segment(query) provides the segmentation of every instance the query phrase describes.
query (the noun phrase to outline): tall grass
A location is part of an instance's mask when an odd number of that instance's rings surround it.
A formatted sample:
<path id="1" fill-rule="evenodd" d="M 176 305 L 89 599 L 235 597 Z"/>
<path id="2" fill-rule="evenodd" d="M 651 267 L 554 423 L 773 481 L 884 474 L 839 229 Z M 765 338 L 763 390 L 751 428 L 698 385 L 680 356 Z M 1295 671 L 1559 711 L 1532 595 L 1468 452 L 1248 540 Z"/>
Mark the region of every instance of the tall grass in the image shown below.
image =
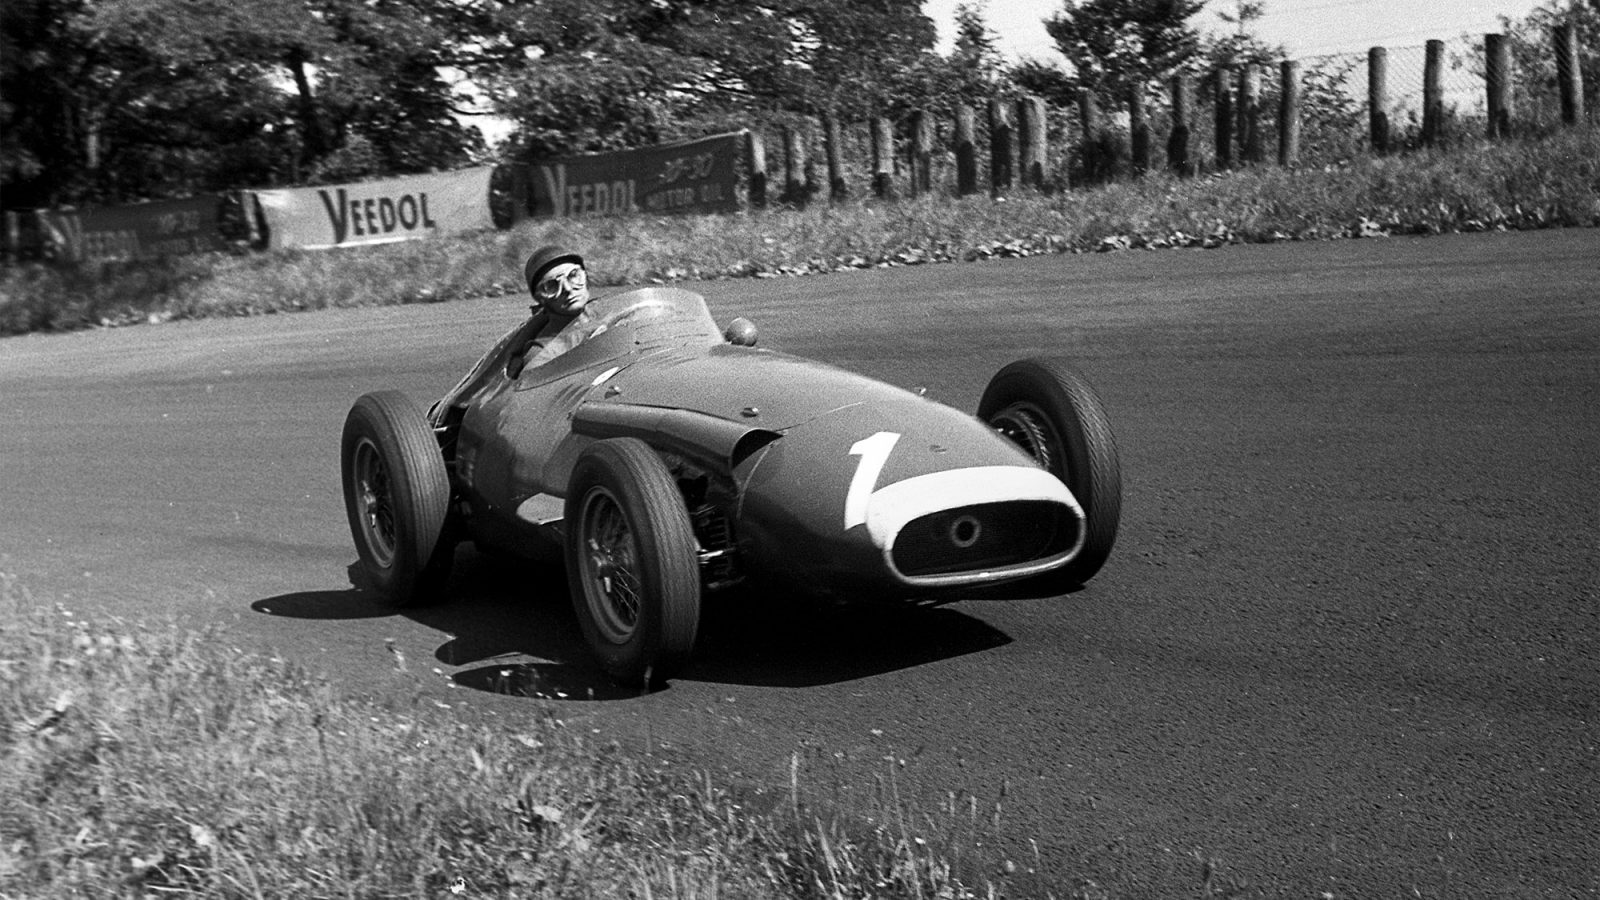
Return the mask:
<path id="1" fill-rule="evenodd" d="M 450 897 L 815 898 L 977 897 L 959 878 L 956 862 L 985 836 L 975 800 L 967 823 L 955 795 L 938 819 L 918 815 L 900 800 L 890 765 L 871 824 L 851 828 L 821 814 L 805 800 L 800 757 L 795 756 L 787 799 L 759 811 L 704 772 L 681 771 L 662 759 L 570 730 L 552 712 L 534 713 L 513 733 L 501 736 L 437 710 L 412 677 L 397 669 L 385 701 L 343 699 L 325 680 L 283 658 L 231 649 L 224 630 L 149 626 L 112 618 L 90 619 L 35 600 L 8 575 L 0 578 L 0 897 L 144 896 L 422 898 Z"/>
<path id="2" fill-rule="evenodd" d="M 890 204 L 864 200 L 718 216 L 604 218 L 530 222 L 508 231 L 366 248 L 197 257 L 70 268 L 31 265 L 0 271 L 0 334 L 199 317 L 243 315 L 321 308 L 431 302 L 522 291 L 521 262 L 532 247 L 552 241 L 579 248 L 589 257 L 592 279 L 604 284 L 801 274 L 842 268 L 965 260 L 980 257 L 1131 247 L 1185 246 L 1400 233 L 1435 233 L 1503 228 L 1594 227 L 1600 220 L 1600 128 L 1591 127 L 1517 141 L 1480 142 L 1389 157 L 1360 157 L 1333 167 L 1291 170 L 1261 166 L 1185 181 L 1161 175 L 1051 195 L 1020 193 L 1007 199 L 930 197 Z"/>

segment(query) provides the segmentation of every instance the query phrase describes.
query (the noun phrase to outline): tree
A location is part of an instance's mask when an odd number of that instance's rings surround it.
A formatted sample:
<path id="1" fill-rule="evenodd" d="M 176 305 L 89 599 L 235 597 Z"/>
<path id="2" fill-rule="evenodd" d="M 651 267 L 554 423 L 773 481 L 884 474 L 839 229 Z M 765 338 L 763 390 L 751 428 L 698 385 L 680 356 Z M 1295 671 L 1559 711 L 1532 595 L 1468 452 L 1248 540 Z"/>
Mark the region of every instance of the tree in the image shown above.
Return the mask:
<path id="1" fill-rule="evenodd" d="M 219 169 L 213 160 L 226 158 L 229 164 L 270 155 L 262 152 L 277 136 L 263 133 L 260 117 L 281 92 L 232 61 L 203 70 L 163 55 L 161 43 L 181 30 L 169 26 L 149 34 L 108 30 L 102 21 L 106 4 L 77 0 L 18 0 L 5 4 L 0 15 L 0 97 L 0 147 L 4 147 L 0 181 L 8 208 L 144 198 L 208 189 Z"/>
<path id="2" fill-rule="evenodd" d="M 1201 46 L 1198 34 L 1187 21 L 1203 8 L 1204 0 L 1063 0 L 1063 9 L 1044 21 L 1046 30 L 1074 70 L 1078 84 L 1108 98 L 1123 98 L 1131 88 L 1142 87 L 1171 72 L 1195 56 Z"/>
<path id="3" fill-rule="evenodd" d="M 1234 27 L 1230 33 L 1206 38 L 1203 42 L 1203 55 L 1212 68 L 1251 65 L 1266 67 L 1281 61 L 1286 56 L 1283 46 L 1263 43 L 1254 33 L 1255 24 L 1265 15 L 1266 0 L 1234 0 L 1233 10 L 1218 10 L 1218 16 L 1225 23 Z"/>
<path id="4" fill-rule="evenodd" d="M 0 188 L 6 207 L 123 201 L 252 186 L 315 183 L 460 166 L 486 157 L 480 137 L 460 119 L 465 113 L 498 112 L 519 125 L 508 154 L 549 154 L 635 146 L 774 117 L 811 115 L 870 97 L 885 115 L 980 87 L 993 64 L 992 47 L 973 14 L 954 62 L 933 53 L 935 30 L 914 0 L 345 0 L 6 0 L 0 10 Z"/>
<path id="5" fill-rule="evenodd" d="M 889 73 L 880 93 L 884 100 L 875 113 L 893 118 L 902 118 L 914 111 L 923 111 L 948 118 L 958 105 L 981 107 L 998 94 L 1011 92 L 1006 80 L 1007 67 L 997 48 L 997 37 L 985 19 L 981 5 L 962 3 L 956 7 L 956 32 L 951 51 L 945 56 L 926 48 L 905 57 L 898 71 Z"/>
<path id="6" fill-rule="evenodd" d="M 244 5 L 225 0 L 8 0 L 0 14 L 0 132 L 4 158 L 0 181 L 7 207 L 122 201 L 276 183 L 417 171 L 465 164 L 482 152 L 481 139 L 457 120 L 460 99 L 443 78 L 447 66 L 470 67 L 503 48 L 476 36 L 494 33 L 487 6 L 443 0 L 259 0 Z"/>
<path id="7" fill-rule="evenodd" d="M 1043 98 L 1051 105 L 1064 108 L 1071 108 L 1076 105 L 1082 85 L 1076 75 L 1068 72 L 1058 65 L 1034 59 L 1025 59 L 1012 67 L 1010 74 L 1012 80 L 1021 91 Z"/>
<path id="8" fill-rule="evenodd" d="M 522 59 L 510 60 L 491 77 L 498 110 L 518 123 L 512 154 L 544 155 L 636 145 L 731 119 L 818 114 L 859 98 L 895 98 L 895 87 L 919 83 L 936 38 L 932 22 L 920 12 L 920 0 L 774 0 L 756 5 L 744 0 L 679 0 L 670 4 L 643 0 L 548 0 L 521 9 L 514 29 L 526 38 Z"/>
<path id="9" fill-rule="evenodd" d="M 1005 70 L 1005 63 L 998 49 L 997 36 L 987 23 L 982 7 L 962 2 L 955 9 L 956 34 L 947 63 L 956 82 L 956 88 L 967 102 L 975 103 L 992 94 L 1000 82 Z"/>
<path id="10" fill-rule="evenodd" d="M 149 35 L 150 52 L 173 65 L 187 67 L 202 76 L 225 66 L 243 66 L 265 80 L 293 83 L 290 107 L 299 142 L 298 168 L 314 177 L 322 162 L 358 134 L 376 151 L 376 163 L 393 173 L 464 164 L 474 148 L 471 137 L 453 116 L 452 93 L 440 74 L 441 67 L 471 63 L 470 42 L 493 22 L 471 6 L 443 0 L 258 0 L 244 5 L 225 0 L 96 0 L 93 24 L 100 35 Z"/>
<path id="11" fill-rule="evenodd" d="M 715 15 L 715 3 L 652 4 L 630 0 L 549 0 L 512 9 L 504 23 L 516 52 L 479 71 L 498 112 L 518 125 L 506 150 L 515 158 L 614 149 L 654 142 L 670 134 L 674 124 L 739 91 L 750 89 L 727 64 L 695 53 L 705 50 L 703 29 L 728 24 Z M 735 63 L 768 54 L 774 41 L 770 29 L 754 29 L 759 23 L 744 21 L 751 39 L 728 52 Z"/>
<path id="12" fill-rule="evenodd" d="M 81 11 L 82 3 L 69 0 L 11 0 L 0 6 L 0 184 L 4 184 L 4 200 L 8 206 L 38 206 L 66 186 L 73 168 L 67 161 L 83 155 L 87 144 L 79 136 L 81 118 L 74 115 L 72 77 L 88 68 L 87 48 L 68 20 Z"/>

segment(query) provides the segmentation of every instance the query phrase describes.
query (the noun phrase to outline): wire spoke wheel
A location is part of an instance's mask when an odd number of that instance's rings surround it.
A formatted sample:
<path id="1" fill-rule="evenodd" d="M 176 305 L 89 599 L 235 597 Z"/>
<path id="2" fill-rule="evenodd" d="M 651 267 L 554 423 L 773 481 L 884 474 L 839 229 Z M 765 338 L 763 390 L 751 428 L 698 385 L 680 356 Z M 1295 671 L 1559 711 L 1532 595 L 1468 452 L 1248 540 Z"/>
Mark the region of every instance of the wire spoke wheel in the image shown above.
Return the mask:
<path id="1" fill-rule="evenodd" d="M 1069 477 L 1065 467 L 1069 461 L 1059 433 L 1051 423 L 1048 414 L 1036 404 L 1028 402 L 1015 402 L 994 414 L 989 423 L 995 430 L 1027 452 L 1041 466 L 1065 482 Z"/>
<path id="2" fill-rule="evenodd" d="M 664 681 L 688 660 L 698 631 L 701 595 L 698 548 L 681 491 L 665 464 L 648 444 L 632 437 L 596 441 L 577 458 L 569 483 L 565 511 L 567 567 L 575 613 L 588 646 L 607 673 L 621 684 L 652 684 Z"/>
<path id="3" fill-rule="evenodd" d="M 608 640 L 617 644 L 625 643 L 633 634 L 638 624 L 642 602 L 638 547 L 623 511 L 612 494 L 602 487 L 595 487 L 584 500 L 581 570 L 584 595 L 601 633 Z"/>
<path id="4" fill-rule="evenodd" d="M 388 469 L 378 449 L 370 438 L 362 438 L 356 446 L 354 464 L 360 527 L 375 560 L 380 566 L 387 567 L 393 564 L 396 544 L 396 528 Z"/>

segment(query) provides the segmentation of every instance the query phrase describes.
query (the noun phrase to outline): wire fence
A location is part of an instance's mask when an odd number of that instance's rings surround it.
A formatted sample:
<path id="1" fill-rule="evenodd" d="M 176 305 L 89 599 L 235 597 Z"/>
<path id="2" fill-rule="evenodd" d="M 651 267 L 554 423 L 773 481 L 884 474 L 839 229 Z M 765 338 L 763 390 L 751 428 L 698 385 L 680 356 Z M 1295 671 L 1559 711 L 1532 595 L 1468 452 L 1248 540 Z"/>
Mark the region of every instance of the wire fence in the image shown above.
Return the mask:
<path id="1" fill-rule="evenodd" d="M 1187 141 L 1174 142 L 1180 130 L 1172 85 L 1153 85 L 1142 97 L 1144 129 L 1128 103 L 1099 98 L 1089 134 L 1082 105 L 1055 104 L 1046 107 L 1041 188 L 1053 190 L 1175 167 L 1181 153 L 1191 174 L 1204 174 L 1248 164 L 1339 165 L 1364 155 L 1457 145 L 1505 134 L 1537 135 L 1562 127 L 1575 102 L 1562 94 L 1573 87 L 1551 34 L 1522 33 L 1502 39 L 1510 46 L 1500 95 L 1490 87 L 1499 77 L 1486 36 L 1302 58 L 1285 67 L 1192 72 L 1187 80 Z M 975 109 L 972 154 L 979 162 L 976 190 L 1002 193 L 1025 181 L 1017 148 L 1025 143 L 1012 114 L 1011 155 L 1004 161 L 995 158 L 987 110 Z M 840 176 L 850 196 L 860 196 L 874 184 L 875 144 L 864 121 L 839 124 Z M 955 127 L 952 118 L 942 116 L 931 129 L 934 152 L 927 157 L 932 191 L 953 192 L 959 183 Z M 1581 123 L 1595 123 L 1600 83 L 1600 54 L 1573 45 L 1568 56 L 1579 65 Z M 916 193 L 909 122 L 896 124 L 893 170 L 898 194 Z M 828 191 L 824 144 L 814 130 L 804 140 L 813 148 L 806 162 L 813 197 Z M 782 146 L 766 160 L 775 186 L 783 184 L 785 157 Z M 1503 131 L 1491 129 L 1495 102 L 1504 108 Z M 1286 89 L 1296 103 L 1285 107 Z"/>

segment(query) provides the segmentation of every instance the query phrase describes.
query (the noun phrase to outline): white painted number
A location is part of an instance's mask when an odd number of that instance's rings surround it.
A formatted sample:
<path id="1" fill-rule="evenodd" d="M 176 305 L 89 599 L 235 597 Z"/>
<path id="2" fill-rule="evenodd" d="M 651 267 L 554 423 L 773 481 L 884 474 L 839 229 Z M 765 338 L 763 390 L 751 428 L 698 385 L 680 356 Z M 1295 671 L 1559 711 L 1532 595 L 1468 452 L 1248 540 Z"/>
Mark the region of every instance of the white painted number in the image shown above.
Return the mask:
<path id="1" fill-rule="evenodd" d="M 848 530 L 856 525 L 865 523 L 871 494 L 880 473 L 901 435 L 893 432 L 880 432 L 857 442 L 849 449 L 849 455 L 861 457 L 848 490 L 845 505 L 844 528 Z"/>

